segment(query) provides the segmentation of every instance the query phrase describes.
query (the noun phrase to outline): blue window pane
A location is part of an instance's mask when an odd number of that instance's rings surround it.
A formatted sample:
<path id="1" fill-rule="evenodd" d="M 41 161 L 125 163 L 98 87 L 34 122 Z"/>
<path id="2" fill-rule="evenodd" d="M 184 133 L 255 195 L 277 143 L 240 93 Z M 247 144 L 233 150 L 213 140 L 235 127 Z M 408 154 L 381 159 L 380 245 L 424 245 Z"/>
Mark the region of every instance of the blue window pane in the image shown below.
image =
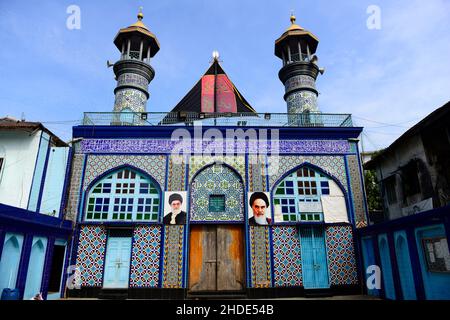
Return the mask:
<path id="1" fill-rule="evenodd" d="M 323 188 L 322 190 L 322 194 L 325 195 L 329 195 L 329 189 L 327 189 Z"/>
<path id="2" fill-rule="evenodd" d="M 293 186 L 293 181 L 286 181 L 286 187 L 287 187 L 290 188 L 288 187 L 292 188 Z"/>
<path id="3" fill-rule="evenodd" d="M 110 203 L 110 199 L 109 198 L 105 198 L 107 199 L 104 199 L 104 204 L 109 204 Z"/>
<path id="4" fill-rule="evenodd" d="M 282 209 L 282 213 L 288 213 L 289 212 L 288 207 L 283 206 Z"/>
<path id="5" fill-rule="evenodd" d="M 138 206 L 137 209 L 138 212 L 142 212 L 143 210 L 143 206 Z"/>
<path id="6" fill-rule="evenodd" d="M 144 199 L 143 198 L 139 198 L 138 200 L 138 204 L 144 204 Z"/>
<path id="7" fill-rule="evenodd" d="M 328 181 L 321 181 L 321 187 L 324 188 L 328 188 L 329 186 L 329 185 Z"/>
<path id="8" fill-rule="evenodd" d="M 96 205 L 95 207 L 95 211 L 101 211 L 101 205 Z"/>
<path id="9" fill-rule="evenodd" d="M 294 190 L 291 188 L 287 188 L 286 190 L 286 194 L 291 195 L 293 195 L 294 194 Z"/>

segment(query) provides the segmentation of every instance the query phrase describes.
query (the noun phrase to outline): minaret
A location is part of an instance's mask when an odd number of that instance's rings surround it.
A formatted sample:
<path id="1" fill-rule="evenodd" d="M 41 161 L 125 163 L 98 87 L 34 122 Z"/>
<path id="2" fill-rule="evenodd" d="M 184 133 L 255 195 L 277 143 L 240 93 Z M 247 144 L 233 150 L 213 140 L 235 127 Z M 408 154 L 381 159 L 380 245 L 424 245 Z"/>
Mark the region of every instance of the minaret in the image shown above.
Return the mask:
<path id="1" fill-rule="evenodd" d="M 117 85 L 114 91 L 115 95 L 114 112 L 146 112 L 146 104 L 149 97 L 148 86 L 154 77 L 155 73 L 154 69 L 150 65 L 150 59 L 159 51 L 160 47 L 156 37 L 143 23 L 143 14 L 140 9 L 138 16 L 138 21 L 126 28 L 120 29 L 114 40 L 114 43 L 121 53 L 120 60 L 115 63 L 113 67 L 117 82 Z"/>
<path id="2" fill-rule="evenodd" d="M 287 112 L 290 114 L 300 114 L 319 113 L 317 102 L 318 93 L 315 83 L 319 72 L 323 73 L 323 69 L 319 69 L 317 65 L 317 57 L 315 54 L 319 41 L 317 37 L 295 23 L 296 19 L 294 15 L 290 14 L 291 26 L 275 42 L 275 55 L 283 60 L 283 66 L 279 72 L 279 77 L 285 87 L 285 93 L 284 98 L 287 103 Z"/>

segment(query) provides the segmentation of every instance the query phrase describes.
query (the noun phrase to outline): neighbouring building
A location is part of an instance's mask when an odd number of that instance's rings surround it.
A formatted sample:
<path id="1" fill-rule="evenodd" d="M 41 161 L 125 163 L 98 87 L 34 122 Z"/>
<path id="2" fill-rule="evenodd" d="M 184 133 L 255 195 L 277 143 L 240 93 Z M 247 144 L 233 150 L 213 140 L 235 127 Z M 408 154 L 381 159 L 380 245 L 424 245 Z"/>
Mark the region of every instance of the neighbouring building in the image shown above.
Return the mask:
<path id="1" fill-rule="evenodd" d="M 117 82 L 113 112 L 84 114 L 83 124 L 73 127 L 74 150 L 66 214 L 76 225 L 71 261 L 79 270 L 80 287 L 69 291 L 69 296 L 80 297 L 179 298 L 229 294 L 234 296 L 259 297 L 301 295 L 316 290 L 335 292 L 361 292 L 361 286 L 356 229 L 367 226 L 367 207 L 364 193 L 361 163 L 357 144 L 362 128 L 353 126 L 350 114 L 324 114 L 319 110 L 315 80 L 324 71 L 317 66 L 318 37 L 296 24 L 292 15 L 290 26 L 275 43 L 275 55 L 283 61 L 279 77 L 285 87 L 286 113 L 258 113 L 242 95 L 219 64 L 217 55 L 200 79 L 171 112 L 157 113 L 147 111 L 148 86 L 156 73 L 149 63 L 159 50 L 158 40 L 143 23 L 141 12 L 136 23 L 119 31 L 113 42 L 122 54 L 113 67 Z M 180 138 L 190 138 L 182 146 L 187 153 L 179 154 Z M 223 141 L 215 140 L 221 136 L 228 138 Z M 216 150 L 230 151 L 226 155 Z"/>
<path id="2" fill-rule="evenodd" d="M 370 294 L 381 295 L 389 299 L 450 299 L 450 259 L 449 250 L 450 218 L 450 102 L 436 110 L 407 131 L 387 148 L 379 153 L 364 165 L 365 170 L 375 170 L 382 195 L 384 214 L 382 221 L 359 230 L 365 266 L 377 264 L 381 267 L 383 281 L 381 290 L 371 290 Z"/>
<path id="3" fill-rule="evenodd" d="M 63 270 L 68 256 L 73 223 L 65 219 L 63 210 L 65 198 L 65 185 L 69 175 L 71 152 L 71 148 L 41 124 L 37 122 L 20 121 L 8 117 L 0 119 L 0 294 L 5 288 L 18 289 L 20 298 L 29 299 L 42 291 L 44 298 L 48 299 L 59 298 L 63 289 Z"/>

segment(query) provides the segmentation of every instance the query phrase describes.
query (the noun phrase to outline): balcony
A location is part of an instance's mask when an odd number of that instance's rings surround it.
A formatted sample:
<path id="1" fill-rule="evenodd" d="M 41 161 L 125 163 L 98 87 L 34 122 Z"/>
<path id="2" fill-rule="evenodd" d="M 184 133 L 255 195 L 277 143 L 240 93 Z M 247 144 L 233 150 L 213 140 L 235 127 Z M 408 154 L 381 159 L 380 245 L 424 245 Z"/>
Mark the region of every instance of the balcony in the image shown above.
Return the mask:
<path id="1" fill-rule="evenodd" d="M 159 113 L 151 112 L 140 113 L 130 112 L 85 112 L 82 124 L 86 126 L 192 126 L 198 123 L 207 126 L 274 127 L 353 127 L 352 119 L 350 114 L 336 114 L 314 113 L 293 114 L 279 113 L 207 113 L 185 112 L 163 112 Z"/>

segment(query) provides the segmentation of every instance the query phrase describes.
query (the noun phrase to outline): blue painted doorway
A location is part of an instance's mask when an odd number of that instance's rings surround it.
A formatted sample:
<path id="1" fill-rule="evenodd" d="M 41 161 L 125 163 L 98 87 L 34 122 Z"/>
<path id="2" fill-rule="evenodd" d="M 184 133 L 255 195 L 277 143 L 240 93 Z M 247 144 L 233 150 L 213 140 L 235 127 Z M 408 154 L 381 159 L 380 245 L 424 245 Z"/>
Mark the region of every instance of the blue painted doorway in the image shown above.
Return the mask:
<path id="1" fill-rule="evenodd" d="M 110 235 L 108 239 L 105 262 L 105 266 L 103 288 L 128 288 L 129 279 L 130 261 L 132 241 L 132 238 L 127 236 L 123 237 L 115 237 Z"/>
<path id="2" fill-rule="evenodd" d="M 329 282 L 327 256 L 325 242 L 325 233 L 323 227 L 305 227 L 300 229 L 301 252 L 302 256 L 302 263 L 303 283 L 305 289 L 321 289 L 330 287 Z"/>
<path id="3" fill-rule="evenodd" d="M 44 268 L 46 248 L 47 248 L 47 239 L 42 237 L 34 237 L 33 241 L 27 274 L 25 289 L 23 298 L 26 300 L 30 299 L 37 294 L 41 292 L 41 287 Z"/>
<path id="4" fill-rule="evenodd" d="M 0 258 L 0 295 L 4 288 L 8 288 L 12 289 L 16 288 L 17 276 L 21 255 L 23 240 L 23 236 L 18 234 L 13 234 L 7 233 L 5 239 L 2 255 Z"/>

